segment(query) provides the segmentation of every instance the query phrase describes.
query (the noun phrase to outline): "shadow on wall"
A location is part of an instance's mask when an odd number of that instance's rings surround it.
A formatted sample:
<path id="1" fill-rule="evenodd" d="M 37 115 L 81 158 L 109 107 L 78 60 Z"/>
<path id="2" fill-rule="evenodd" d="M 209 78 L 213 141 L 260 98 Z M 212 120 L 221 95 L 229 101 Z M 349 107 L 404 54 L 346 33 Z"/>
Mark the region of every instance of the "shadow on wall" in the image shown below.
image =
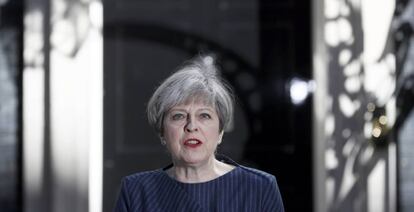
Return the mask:
<path id="1" fill-rule="evenodd" d="M 4 0 L 0 2 L 0 210 L 6 212 L 21 211 L 22 186 L 21 169 L 21 110 L 21 75 L 22 53 L 21 49 L 22 45 L 22 1 L 16 0 L 12 1 Z"/>
<path id="2" fill-rule="evenodd" d="M 396 96 L 397 114 L 396 122 L 394 127 L 396 139 L 398 142 L 398 187 L 399 211 L 404 212 L 414 211 L 414 204 L 412 200 L 414 192 L 414 173 L 411 171 L 414 170 L 414 146 L 413 142 L 414 132 L 414 62 L 414 0 L 405 1 L 399 0 L 396 7 L 396 15 L 393 26 L 397 64 L 397 85 L 395 93 Z"/>

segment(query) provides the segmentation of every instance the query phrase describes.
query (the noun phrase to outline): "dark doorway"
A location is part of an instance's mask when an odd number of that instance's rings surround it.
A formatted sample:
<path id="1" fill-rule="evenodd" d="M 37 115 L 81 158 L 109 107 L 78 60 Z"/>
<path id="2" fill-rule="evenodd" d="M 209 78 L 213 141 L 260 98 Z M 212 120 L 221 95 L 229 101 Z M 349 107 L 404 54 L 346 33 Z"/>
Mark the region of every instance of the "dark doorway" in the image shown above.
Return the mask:
<path id="1" fill-rule="evenodd" d="M 234 130 L 224 135 L 224 141 L 217 151 L 229 156 L 239 163 L 258 168 L 273 174 L 277 177 L 287 211 L 312 211 L 311 97 L 299 103 L 291 100 L 290 87 L 295 78 L 305 82 L 311 79 L 310 12 L 311 3 L 294 0 L 274 1 L 238 1 L 232 0 L 200 1 L 182 0 L 172 2 L 167 0 L 145 1 L 117 1 L 104 1 L 104 87 L 105 91 L 104 104 L 104 192 L 103 207 L 105 211 L 111 211 L 118 191 L 121 177 L 135 172 L 160 168 L 168 164 L 170 160 L 168 155 L 161 145 L 155 133 L 147 124 L 145 110 L 146 104 L 155 87 L 178 66 L 184 61 L 200 53 L 210 53 L 215 55 L 224 75 L 234 88 L 238 99 Z"/>

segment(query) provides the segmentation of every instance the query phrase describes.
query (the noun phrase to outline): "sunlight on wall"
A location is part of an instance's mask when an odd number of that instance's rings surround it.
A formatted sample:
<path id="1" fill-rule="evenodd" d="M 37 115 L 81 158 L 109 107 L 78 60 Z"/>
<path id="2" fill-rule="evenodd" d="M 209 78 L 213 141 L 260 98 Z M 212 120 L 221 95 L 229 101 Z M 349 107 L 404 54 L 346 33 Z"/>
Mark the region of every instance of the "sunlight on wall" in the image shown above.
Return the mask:
<path id="1" fill-rule="evenodd" d="M 95 103 L 90 105 L 91 117 L 90 127 L 91 129 L 90 139 L 91 137 L 89 156 L 89 212 L 102 212 L 103 184 L 103 37 L 102 33 L 103 25 L 103 9 L 102 2 L 98 1 L 93 1 L 90 5 L 90 18 L 93 28 L 90 35 L 91 48 L 90 49 L 91 60 L 94 61 L 92 70 L 94 70 L 93 76 L 91 76 L 92 81 L 91 84 L 91 101 Z M 97 51 L 101 54 L 96 54 Z"/>
<path id="2" fill-rule="evenodd" d="M 388 127 L 395 122 L 395 99 L 392 95 L 395 90 L 395 58 L 390 45 L 393 39 L 391 31 L 391 27 L 395 6 L 395 1 L 381 0 L 377 1 L 365 0 L 319 0 L 314 2 L 313 14 L 314 26 L 313 61 L 316 90 L 314 96 L 314 145 L 315 211 L 341 211 L 364 210 L 368 208 L 372 211 L 395 211 L 395 170 L 396 166 L 395 157 L 395 146 L 388 144 L 382 147 L 374 146 L 371 139 L 375 132 L 373 122 L 376 115 L 384 109 Z M 373 198 L 385 204 L 372 205 Z M 370 109 L 369 105 L 374 105 L 374 110 Z M 375 183 L 381 184 L 374 188 Z M 367 188 L 368 183 L 371 187 Z M 381 192 L 376 194 L 372 192 Z"/>
<path id="3" fill-rule="evenodd" d="M 386 183 L 385 179 L 386 171 L 386 167 L 385 161 L 381 160 L 376 164 L 374 168 L 369 175 L 368 180 L 368 190 L 367 188 L 368 196 L 368 212 L 384 212 L 385 210 L 385 201 L 380 201 L 384 199 L 385 199 L 385 187 Z"/>
<path id="4" fill-rule="evenodd" d="M 23 182 L 25 190 L 24 197 L 24 211 L 33 211 L 42 210 L 42 201 L 44 177 L 43 175 L 44 169 L 44 157 L 45 155 L 44 148 L 44 85 L 45 81 L 44 76 L 44 55 L 42 51 L 44 46 L 43 41 L 43 13 L 39 10 L 33 10 L 29 11 L 24 18 L 25 33 L 24 40 L 24 50 L 23 54 L 24 60 L 23 83 L 23 141 Z"/>
<path id="5" fill-rule="evenodd" d="M 362 13 L 362 24 L 364 31 L 364 53 L 363 57 L 365 73 L 364 84 L 366 90 L 372 93 L 377 97 L 379 105 L 385 105 L 395 90 L 395 80 L 392 76 L 395 72 L 395 57 L 391 52 L 384 56 L 382 56 L 383 50 L 386 46 L 388 37 L 395 8 L 395 1 L 383 0 L 376 1 L 366 0 L 362 0 L 361 15 Z"/>
<path id="6" fill-rule="evenodd" d="M 102 211 L 102 133 L 103 120 L 102 116 L 103 84 L 103 72 L 102 7 L 101 2 L 93 1 L 86 5 L 78 2 L 72 4 L 66 1 L 56 1 L 60 4 L 54 7 L 52 23 L 54 27 L 51 36 L 52 49 L 51 54 L 51 111 L 52 153 L 53 157 L 52 170 L 55 177 L 55 211 L 70 211 L 74 209 L 78 211 L 88 210 L 92 212 Z"/>
<path id="7" fill-rule="evenodd" d="M 37 0 L 26 3 L 25 17 L 24 58 L 23 92 L 24 154 L 24 171 L 25 211 L 85 211 L 98 212 L 102 211 L 102 195 L 103 113 L 103 40 L 102 36 L 103 12 L 101 1 L 96 0 L 88 1 L 69 1 L 59 0 L 51 1 L 51 12 L 50 17 L 43 17 L 48 14 L 44 11 L 49 1 Z M 44 36 L 45 19 L 50 19 L 51 31 L 49 36 Z M 45 143 L 46 137 L 43 132 L 50 132 L 50 150 Z M 50 81 L 46 82 L 46 68 L 49 64 Z M 50 114 L 50 125 L 45 125 L 45 114 Z M 44 43 L 45 39 L 50 41 L 50 50 Z M 44 103 L 50 101 L 50 111 L 46 111 L 47 107 Z M 46 53 L 50 53 L 50 60 L 45 60 Z M 45 179 L 44 172 L 52 179 Z M 51 85 L 49 90 L 45 90 L 47 84 Z M 49 91 L 50 99 L 45 99 Z"/>

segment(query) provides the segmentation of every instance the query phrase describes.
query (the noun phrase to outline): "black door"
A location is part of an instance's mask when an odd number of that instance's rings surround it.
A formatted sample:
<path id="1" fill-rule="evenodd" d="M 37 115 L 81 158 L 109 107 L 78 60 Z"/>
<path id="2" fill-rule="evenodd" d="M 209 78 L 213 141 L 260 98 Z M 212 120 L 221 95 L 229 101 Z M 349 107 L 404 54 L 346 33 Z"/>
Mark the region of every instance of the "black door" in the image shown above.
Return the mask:
<path id="1" fill-rule="evenodd" d="M 111 212 L 118 190 L 121 177 L 135 172 L 160 168 L 170 163 L 169 157 L 153 130 L 147 125 L 145 110 L 146 104 L 156 86 L 178 66 L 184 61 L 200 53 L 211 53 L 216 57 L 224 75 L 234 88 L 237 96 L 237 102 L 234 130 L 226 134 L 218 152 L 225 154 L 242 164 L 255 167 L 271 173 L 277 177 L 287 211 L 312 211 L 311 111 L 309 98 L 300 103 L 293 103 L 289 91 L 291 81 L 294 77 L 305 80 L 310 80 L 310 2 L 290 0 L 281 1 L 255 0 L 242 1 L 228 0 L 204 1 L 185 0 L 171 1 L 167 0 L 137 1 L 118 0 L 104 2 L 104 185 L 103 209 Z"/>

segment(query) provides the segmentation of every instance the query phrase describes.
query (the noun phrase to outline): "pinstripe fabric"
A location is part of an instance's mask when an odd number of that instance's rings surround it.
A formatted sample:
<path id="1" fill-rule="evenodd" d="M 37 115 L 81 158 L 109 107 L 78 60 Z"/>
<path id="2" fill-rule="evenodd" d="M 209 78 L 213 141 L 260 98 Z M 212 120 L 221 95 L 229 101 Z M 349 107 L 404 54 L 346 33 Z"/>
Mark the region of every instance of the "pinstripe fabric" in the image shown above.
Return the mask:
<path id="1" fill-rule="evenodd" d="M 202 183 L 182 183 L 170 178 L 163 169 L 137 173 L 126 177 L 122 180 L 122 184 L 118 199 L 113 212 L 127 212 L 149 211 L 153 212 L 176 211 L 188 212 L 197 211 L 212 211 L 239 212 L 241 211 L 280 212 L 284 211 L 281 197 L 276 180 L 274 176 L 259 170 L 235 164 L 233 161 L 229 161 L 237 167 L 225 175 L 210 181 Z"/>

